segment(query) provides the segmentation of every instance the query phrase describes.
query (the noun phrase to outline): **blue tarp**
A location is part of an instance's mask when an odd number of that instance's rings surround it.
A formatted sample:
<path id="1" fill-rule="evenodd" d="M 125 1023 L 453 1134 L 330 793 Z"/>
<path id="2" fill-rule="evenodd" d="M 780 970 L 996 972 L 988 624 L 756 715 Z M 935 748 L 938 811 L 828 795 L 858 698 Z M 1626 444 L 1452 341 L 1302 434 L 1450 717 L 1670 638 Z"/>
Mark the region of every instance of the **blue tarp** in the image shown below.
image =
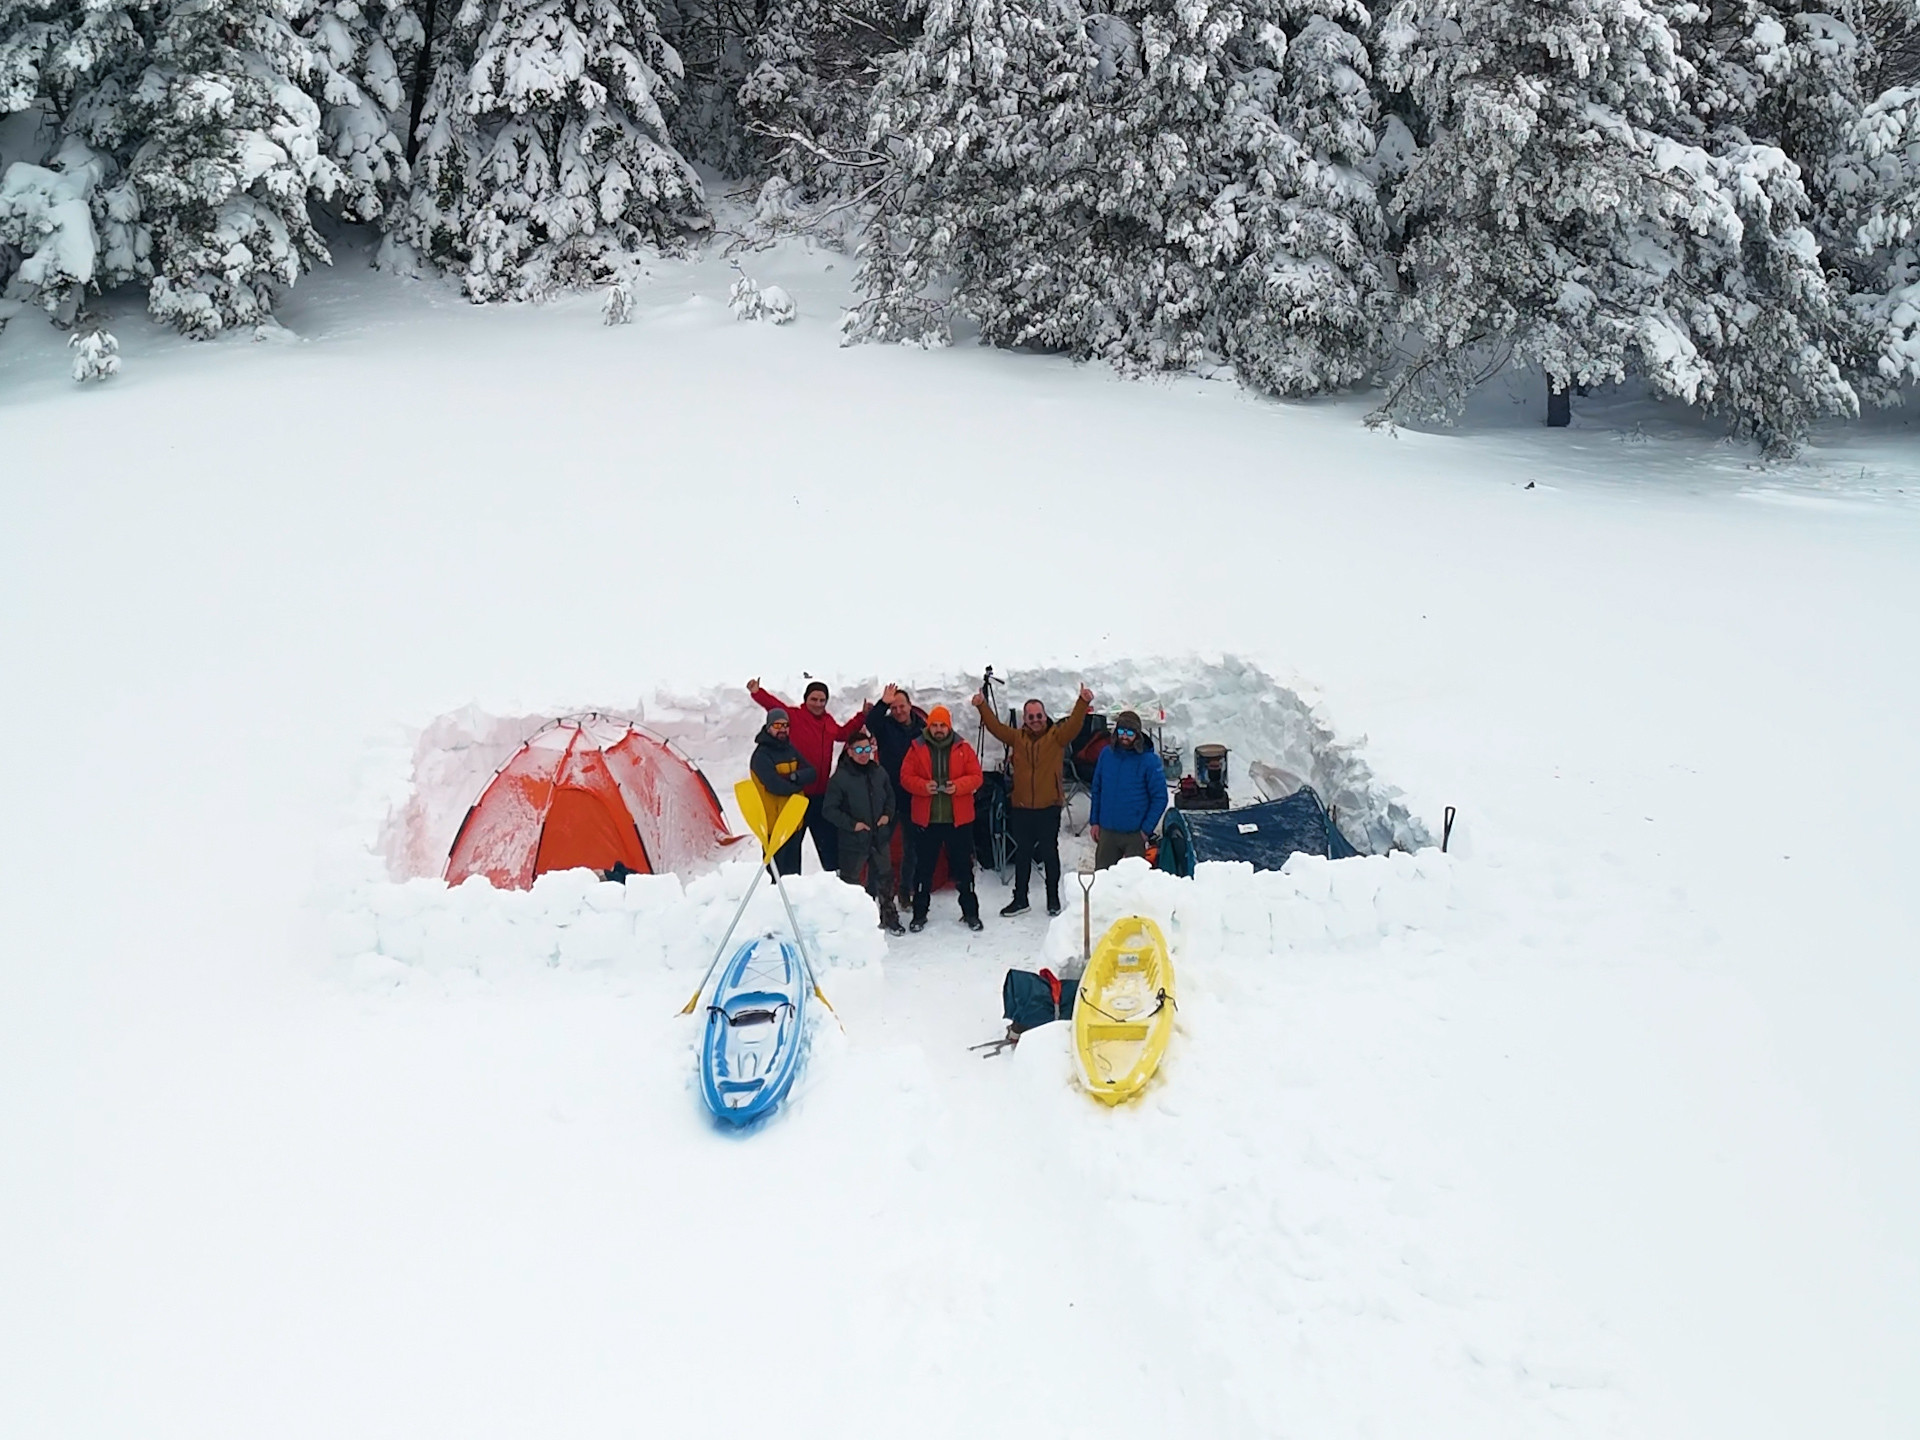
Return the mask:
<path id="1" fill-rule="evenodd" d="M 1246 861 L 1258 869 L 1278 869 L 1296 852 L 1341 859 L 1359 854 L 1335 826 L 1314 790 L 1305 787 L 1282 800 L 1225 811 L 1168 811 L 1162 832 L 1159 868 L 1190 878 L 1197 863 L 1209 861 Z"/>

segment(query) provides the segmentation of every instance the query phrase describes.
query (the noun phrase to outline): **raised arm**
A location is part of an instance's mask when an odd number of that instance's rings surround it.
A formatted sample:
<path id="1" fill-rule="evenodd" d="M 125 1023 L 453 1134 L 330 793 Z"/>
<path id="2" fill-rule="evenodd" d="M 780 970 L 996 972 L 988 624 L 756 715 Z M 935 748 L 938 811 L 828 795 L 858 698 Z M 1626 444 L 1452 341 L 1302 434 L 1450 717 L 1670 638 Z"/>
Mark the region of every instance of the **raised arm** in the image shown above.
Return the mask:
<path id="1" fill-rule="evenodd" d="M 983 721 L 987 731 L 1004 744 L 1012 744 L 1017 734 L 1016 730 L 995 716 L 988 708 L 982 695 L 977 693 L 972 697 L 971 702 Z"/>
<path id="2" fill-rule="evenodd" d="M 791 713 L 795 707 L 768 691 L 764 690 L 756 679 L 749 682 L 748 690 L 751 698 L 763 708 L 769 711 L 776 708 L 785 709 Z"/>
<path id="3" fill-rule="evenodd" d="M 1069 744 L 1078 734 L 1088 712 L 1091 697 L 1084 687 L 1067 716 L 1055 722 L 1051 730 L 1060 734 L 1064 743 Z"/>

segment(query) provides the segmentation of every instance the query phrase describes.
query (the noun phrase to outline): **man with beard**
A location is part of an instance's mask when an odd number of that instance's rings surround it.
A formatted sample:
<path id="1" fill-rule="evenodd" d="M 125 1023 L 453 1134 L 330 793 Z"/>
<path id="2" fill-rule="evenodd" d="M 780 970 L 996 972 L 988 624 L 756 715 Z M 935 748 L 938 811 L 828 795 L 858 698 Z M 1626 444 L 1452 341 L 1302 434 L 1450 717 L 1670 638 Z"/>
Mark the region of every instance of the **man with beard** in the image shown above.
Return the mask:
<path id="1" fill-rule="evenodd" d="M 790 796 L 805 792 L 816 778 L 814 767 L 801 755 L 792 742 L 788 714 L 783 708 L 775 707 L 769 711 L 767 723 L 756 736 L 755 747 L 750 763 L 750 774 L 761 794 L 770 827 Z M 804 831 L 797 831 L 773 858 L 779 872 L 784 875 L 797 874 L 801 867 L 801 842 Z"/>
<path id="2" fill-rule="evenodd" d="M 1168 791 L 1164 766 L 1134 711 L 1126 710 L 1115 717 L 1112 743 L 1100 752 L 1091 785 L 1090 832 L 1096 843 L 1096 869 L 1104 869 L 1129 856 L 1145 857 L 1147 840 L 1168 806 Z"/>
<path id="3" fill-rule="evenodd" d="M 920 832 L 911 931 L 924 930 L 930 902 L 932 872 L 940 853 L 945 852 L 949 876 L 958 890 L 962 919 L 971 931 L 983 929 L 972 875 L 974 797 L 984 777 L 974 748 L 952 731 L 950 711 L 942 704 L 929 710 L 924 733 L 913 744 L 902 766 L 902 784 L 910 797 L 914 823 Z"/>

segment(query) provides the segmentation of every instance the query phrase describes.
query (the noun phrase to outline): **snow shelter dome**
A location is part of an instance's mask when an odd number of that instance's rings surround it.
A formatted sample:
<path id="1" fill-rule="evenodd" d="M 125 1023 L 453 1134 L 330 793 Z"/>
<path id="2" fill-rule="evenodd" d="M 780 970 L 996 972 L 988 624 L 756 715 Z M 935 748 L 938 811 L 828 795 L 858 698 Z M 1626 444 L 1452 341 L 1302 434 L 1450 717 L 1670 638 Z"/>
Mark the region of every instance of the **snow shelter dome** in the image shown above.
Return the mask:
<path id="1" fill-rule="evenodd" d="M 444 880 L 452 886 L 478 874 L 497 888 L 529 889 L 537 875 L 553 870 L 587 868 L 604 874 L 620 864 L 634 874 L 678 871 L 714 857 L 732 840 L 717 797 L 701 771 L 667 741 L 628 722 L 592 715 L 557 719 L 528 739 L 496 773 L 468 812 L 451 845 Z"/>

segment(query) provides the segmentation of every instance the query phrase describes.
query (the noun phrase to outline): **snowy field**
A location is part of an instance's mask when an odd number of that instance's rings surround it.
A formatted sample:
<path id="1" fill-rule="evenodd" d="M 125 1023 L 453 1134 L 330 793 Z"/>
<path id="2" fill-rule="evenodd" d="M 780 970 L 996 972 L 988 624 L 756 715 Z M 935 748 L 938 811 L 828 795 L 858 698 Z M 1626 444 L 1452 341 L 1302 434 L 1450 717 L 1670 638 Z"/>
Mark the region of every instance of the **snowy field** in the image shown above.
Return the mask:
<path id="1" fill-rule="evenodd" d="M 1533 384 L 1491 399 L 1457 433 L 1369 433 L 1360 401 L 1277 406 L 1199 379 L 1136 384 L 1044 357 L 836 346 L 848 261 L 795 248 L 745 261 L 798 301 L 793 326 L 735 323 L 725 260 L 656 265 L 631 326 L 602 328 L 596 299 L 492 310 L 342 263 L 293 293 L 281 339 L 192 346 L 116 309 L 127 370 L 105 387 L 73 387 L 54 333 L 24 321 L 0 336 L 0 800 L 0 1434 L 73 1437 L 799 1436 L 1896 1437 L 1920 1432 L 1920 887 L 1914 884 L 1920 455 L 1912 410 L 1818 439 L 1798 463 L 1770 467 L 1665 409 L 1594 401 L 1571 432 L 1542 431 Z M 759 1134 L 717 1135 L 692 1085 L 693 1022 L 677 1019 L 741 872 L 600 888 L 560 875 L 517 897 L 406 878 L 415 754 L 427 727 L 590 707 L 637 709 L 705 761 L 723 793 L 739 773 L 749 674 L 784 694 L 821 673 L 843 705 L 890 679 L 955 693 L 986 664 L 1061 709 L 1084 674 L 1107 703 L 1152 699 L 1251 758 L 1311 767 L 1406 841 L 1460 809 L 1452 848 L 1177 882 L 1125 868 L 1094 889 L 1095 923 L 1140 908 L 1172 926 L 1182 1011 L 1165 1071 L 1139 1104 L 1110 1113 L 1071 1089 L 1062 1026 L 986 1063 L 965 1048 L 997 1034 L 1001 972 L 1069 954 L 1079 917 L 1003 919 L 989 878 L 982 936 L 963 931 L 947 894 L 924 935 L 886 941 L 835 882 L 808 874 L 797 893 L 845 1028 L 823 1028 L 797 1099 Z"/>

